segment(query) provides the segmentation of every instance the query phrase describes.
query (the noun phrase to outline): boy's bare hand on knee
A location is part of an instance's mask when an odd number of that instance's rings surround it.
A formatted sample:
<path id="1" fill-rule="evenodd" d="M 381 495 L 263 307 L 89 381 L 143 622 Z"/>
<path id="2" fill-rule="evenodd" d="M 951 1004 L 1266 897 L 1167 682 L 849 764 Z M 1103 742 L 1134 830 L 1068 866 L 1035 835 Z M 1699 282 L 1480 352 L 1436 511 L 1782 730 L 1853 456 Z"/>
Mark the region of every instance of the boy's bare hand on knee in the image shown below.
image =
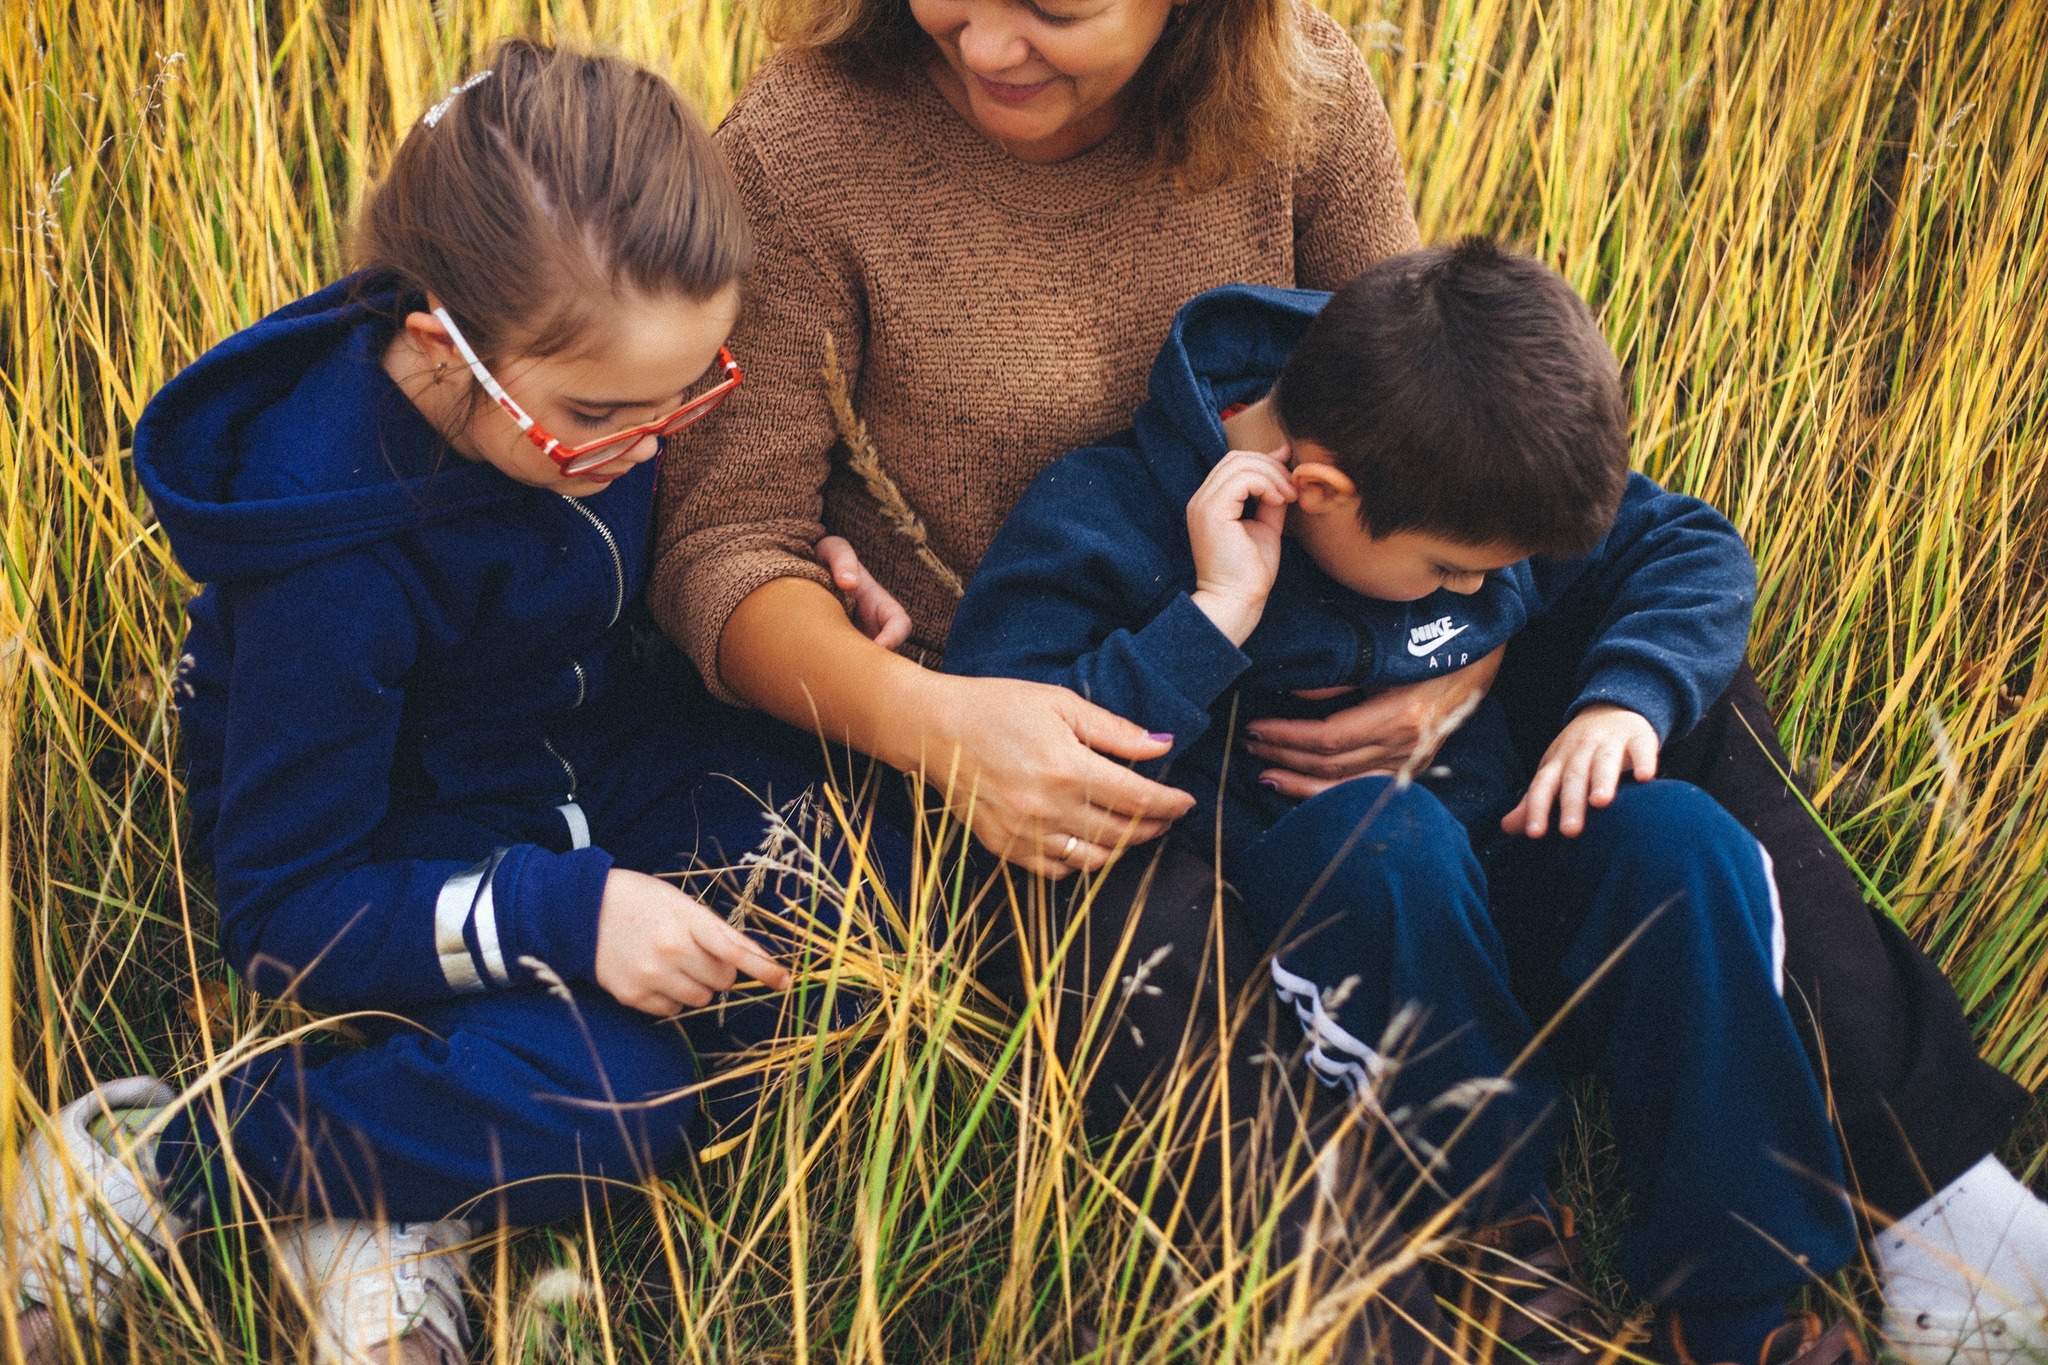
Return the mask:
<path id="1" fill-rule="evenodd" d="M 1501 820 L 1504 832 L 1538 838 L 1545 836 L 1553 804 L 1558 811 L 1557 832 L 1571 838 L 1583 831 L 1588 807 L 1604 808 L 1614 800 L 1622 771 L 1630 771 L 1639 782 L 1655 777 L 1660 744 L 1653 726 L 1638 713 L 1616 705 L 1596 704 L 1579 713 L 1551 743 L 1521 801 Z"/>
<path id="2" fill-rule="evenodd" d="M 600 912 L 595 963 L 596 983 L 624 1005 L 661 1018 L 704 1005 L 744 975 L 777 990 L 789 988 L 790 971 L 735 926 L 672 885 L 645 874 L 614 868 L 608 875 Z"/>

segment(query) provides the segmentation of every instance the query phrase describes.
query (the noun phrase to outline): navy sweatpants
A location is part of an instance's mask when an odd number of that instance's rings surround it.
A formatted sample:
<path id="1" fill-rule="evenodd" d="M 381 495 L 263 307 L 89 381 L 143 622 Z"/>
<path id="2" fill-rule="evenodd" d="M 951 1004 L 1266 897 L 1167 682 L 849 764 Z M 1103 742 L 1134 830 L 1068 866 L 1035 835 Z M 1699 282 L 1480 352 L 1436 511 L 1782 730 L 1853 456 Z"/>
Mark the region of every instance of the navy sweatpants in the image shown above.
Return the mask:
<path id="1" fill-rule="evenodd" d="M 1621 1241 L 1618 1266 L 1638 1293 L 1671 1304 L 1756 1300 L 1780 1294 L 1844 1264 L 1856 1247 L 1837 1143 L 1782 992 L 1783 937 L 1768 865 L 1758 843 L 1698 788 L 1668 780 L 1628 786 L 1575 837 L 1472 839 L 1431 792 L 1368 777 L 1342 784 L 1297 807 L 1225 864 L 1260 932 L 1279 945 L 1274 980 L 1304 1022 L 1316 1071 L 1378 1109 L 1409 1173 L 1436 1199 L 1478 1189 L 1475 1214 L 1500 1211 L 1538 1191 L 1562 1125 L 1558 1072 L 1590 1068 L 1608 1082 L 1632 1220 Z M 1583 991 L 1540 1048 L 1532 1020 L 1546 1021 Z"/>
<path id="2" fill-rule="evenodd" d="M 234 1158 L 275 1211 L 422 1221 L 460 1214 L 519 1225 L 551 1221 L 680 1162 L 709 1109 L 713 1124 L 736 1118 L 753 1097 L 747 1085 L 685 1095 L 706 1073 L 699 1059 L 744 1047 L 819 1016 L 818 1000 L 763 994 L 748 1002 L 663 1021 L 624 1007 L 595 986 L 573 985 L 567 999 L 534 987 L 467 995 L 415 1009 L 407 1019 L 359 1018 L 368 1046 L 308 1046 L 274 1051 L 241 1067 L 222 1083 Z M 626 779 L 588 783 L 576 795 L 591 843 L 612 853 L 616 866 L 650 872 L 732 864 L 764 842 L 768 804 L 787 811 L 815 780 L 766 754 L 677 727 L 678 748 L 652 754 Z M 508 842 L 529 841 L 564 850 L 580 835 L 549 802 L 527 808 L 417 814 L 390 822 L 389 856 L 482 857 Z M 225 1155 L 214 1117 L 203 1103 L 171 1121 L 159 1146 L 158 1166 L 175 1200 L 226 1189 Z M 898 879 L 908 874 L 908 847 L 893 830 L 876 829 L 872 851 Z M 763 887 L 758 903 L 780 909 L 786 895 L 808 906 L 798 880 L 786 874 Z M 710 905 L 729 899 L 732 888 L 692 886 Z M 833 837 L 826 852 L 843 877 L 845 850 Z M 812 909 L 821 928 L 837 922 L 829 903 Z"/>

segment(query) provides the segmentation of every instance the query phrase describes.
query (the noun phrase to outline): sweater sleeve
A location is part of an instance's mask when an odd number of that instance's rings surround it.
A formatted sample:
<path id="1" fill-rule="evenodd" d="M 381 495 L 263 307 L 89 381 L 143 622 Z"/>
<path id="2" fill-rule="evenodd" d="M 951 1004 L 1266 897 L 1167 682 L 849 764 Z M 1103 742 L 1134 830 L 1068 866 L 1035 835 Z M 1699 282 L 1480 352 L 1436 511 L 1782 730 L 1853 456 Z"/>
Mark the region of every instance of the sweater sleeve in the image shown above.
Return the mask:
<path id="1" fill-rule="evenodd" d="M 1666 491 L 1641 474 L 1632 474 L 1614 526 L 1594 554 L 1565 567 L 1570 585 L 1555 597 L 1557 607 L 1592 614 L 1598 621 L 1578 672 L 1579 691 L 1568 712 L 1573 715 L 1595 703 L 1617 703 L 1646 717 L 1664 743 L 1688 733 L 1732 679 L 1745 654 L 1756 593 L 1755 565 L 1739 533 L 1719 512 L 1698 499 Z"/>
<path id="2" fill-rule="evenodd" d="M 1139 475 L 1118 478 L 1090 468 L 1084 454 L 1053 465 L 1028 490 L 978 566 L 953 621 L 944 662 L 946 671 L 979 676 L 1007 676 L 1060 685 L 1155 733 L 1173 734 L 1176 754 L 1208 730 L 1211 705 L 1249 668 L 1251 660 L 1212 624 L 1180 584 L 1162 547 L 1170 530 L 1162 514 L 1135 513 L 1118 494 L 1152 486 Z"/>
<path id="3" fill-rule="evenodd" d="M 391 1008 L 528 982 L 519 959 L 530 954 L 567 978 L 589 980 L 609 855 L 594 847 L 561 854 L 530 844 L 509 844 L 481 860 L 378 859 L 374 840 L 391 807 L 391 775 L 405 705 L 404 684 L 418 651 L 417 628 L 398 582 L 367 555 L 326 559 L 284 576 L 231 584 L 233 646 L 221 759 L 220 804 L 213 843 L 224 952 L 256 989 L 346 1008 Z"/>
<path id="4" fill-rule="evenodd" d="M 805 234 L 799 209 L 786 203 L 737 124 L 728 124 L 717 136 L 732 168 L 755 236 L 755 258 L 743 285 L 743 313 L 728 343 L 745 381 L 717 412 L 677 439 L 664 458 L 648 601 L 657 620 L 694 661 L 712 693 L 728 703 L 745 705 L 718 677 L 718 642 L 733 611 L 753 591 L 776 578 L 795 577 L 832 588 L 831 578 L 815 560 L 813 545 L 823 533 L 823 492 L 838 435 L 822 380 L 825 335 L 831 334 L 849 387 L 859 380 L 865 330 L 862 307 L 845 282 L 857 277 L 851 261 L 829 269 Z"/>
<path id="5" fill-rule="evenodd" d="M 1329 103 L 1303 137 L 1294 189 L 1295 285 L 1333 291 L 1381 259 L 1417 247 L 1420 240 L 1402 169 L 1398 144 L 1381 96 L 1352 40 L 1332 19 L 1303 5 L 1297 7 L 1305 38 L 1332 80 Z"/>

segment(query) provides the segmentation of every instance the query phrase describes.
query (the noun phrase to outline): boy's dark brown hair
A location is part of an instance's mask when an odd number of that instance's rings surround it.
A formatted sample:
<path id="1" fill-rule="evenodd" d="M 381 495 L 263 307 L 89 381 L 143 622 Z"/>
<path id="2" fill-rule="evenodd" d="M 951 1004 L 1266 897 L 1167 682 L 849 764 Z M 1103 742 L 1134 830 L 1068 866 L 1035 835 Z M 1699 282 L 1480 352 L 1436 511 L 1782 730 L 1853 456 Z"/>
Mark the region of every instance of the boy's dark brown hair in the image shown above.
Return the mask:
<path id="1" fill-rule="evenodd" d="M 476 76 L 412 127 L 357 220 L 352 249 L 358 267 L 396 280 L 405 294 L 436 294 L 487 362 L 513 348 L 525 354 L 549 354 L 576 344 L 616 297 L 628 290 L 706 299 L 738 279 L 749 263 L 751 240 L 736 188 L 701 124 L 666 79 L 623 60 L 511 39 L 498 43 Z"/>
<path id="2" fill-rule="evenodd" d="M 1629 460 L 1627 418 L 1617 362 L 1585 304 L 1561 277 L 1534 259 L 1510 254 L 1487 239 L 1472 238 L 1450 247 L 1426 248 L 1386 259 L 1336 291 L 1294 348 L 1276 384 L 1276 412 L 1291 440 L 1307 439 L 1328 449 L 1361 492 L 1361 520 L 1375 537 L 1415 529 L 1468 545 L 1505 544 L 1535 555 L 1570 557 L 1590 551 L 1611 525 L 1625 487 Z"/>

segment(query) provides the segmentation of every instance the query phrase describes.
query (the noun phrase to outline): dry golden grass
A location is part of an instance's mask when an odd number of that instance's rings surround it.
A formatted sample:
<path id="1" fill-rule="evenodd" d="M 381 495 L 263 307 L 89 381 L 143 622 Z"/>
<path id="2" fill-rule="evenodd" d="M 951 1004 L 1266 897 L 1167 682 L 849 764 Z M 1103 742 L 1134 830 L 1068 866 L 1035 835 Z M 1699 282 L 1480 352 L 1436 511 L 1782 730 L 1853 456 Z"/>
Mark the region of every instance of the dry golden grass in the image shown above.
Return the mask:
<path id="1" fill-rule="evenodd" d="M 2029 1085 L 2048 1081 L 2048 803 L 2042 802 L 2048 398 L 2048 5 L 1727 0 L 1329 0 L 1374 63 L 1400 133 L 1426 237 L 1489 229 L 1541 252 L 1594 299 L 1630 373 L 1643 467 L 1726 508 L 1751 538 L 1764 575 L 1754 654 L 1819 807 L 1883 902 L 1951 969 L 1990 1056 Z M 147 396 L 203 348 L 338 272 L 340 226 L 394 137 L 499 34 L 524 29 L 612 46 L 667 72 L 715 119 L 765 50 L 731 4 L 271 1 L 20 0 L 0 15 L 0 711 L 0 1161 L 8 1165 L 25 1123 L 92 1079 L 150 1069 L 191 1083 L 293 1024 L 229 984 L 212 946 L 204 884 L 179 864 L 167 682 L 187 593 L 123 450 Z M 503 1236 L 481 1263 L 491 1359 L 1064 1358 L 1088 1329 L 1130 1358 L 1262 1359 L 1334 1301 L 1303 1291 L 1276 1333 L 1252 1299 L 1290 1288 L 1262 1272 L 1257 1228 L 1207 1268 L 1186 1265 L 1127 1207 L 1116 1172 L 1160 1134 L 1133 1132 L 1114 1151 L 1083 1151 L 1069 1081 L 1048 1065 L 1043 1016 L 1013 1027 L 988 1017 L 944 951 L 855 948 L 843 969 L 876 999 L 863 1050 L 810 1045 L 757 1128 L 691 1178 L 621 1201 L 624 1221 Z M 297 1348 L 250 1256 L 264 1229 L 246 1221 L 196 1241 L 104 1350 L 138 1359 L 250 1360 Z M 954 889 L 934 876 L 914 904 L 872 911 L 932 918 Z M 1193 1085 L 1155 1124 L 1199 1123 L 1203 1098 Z"/>

